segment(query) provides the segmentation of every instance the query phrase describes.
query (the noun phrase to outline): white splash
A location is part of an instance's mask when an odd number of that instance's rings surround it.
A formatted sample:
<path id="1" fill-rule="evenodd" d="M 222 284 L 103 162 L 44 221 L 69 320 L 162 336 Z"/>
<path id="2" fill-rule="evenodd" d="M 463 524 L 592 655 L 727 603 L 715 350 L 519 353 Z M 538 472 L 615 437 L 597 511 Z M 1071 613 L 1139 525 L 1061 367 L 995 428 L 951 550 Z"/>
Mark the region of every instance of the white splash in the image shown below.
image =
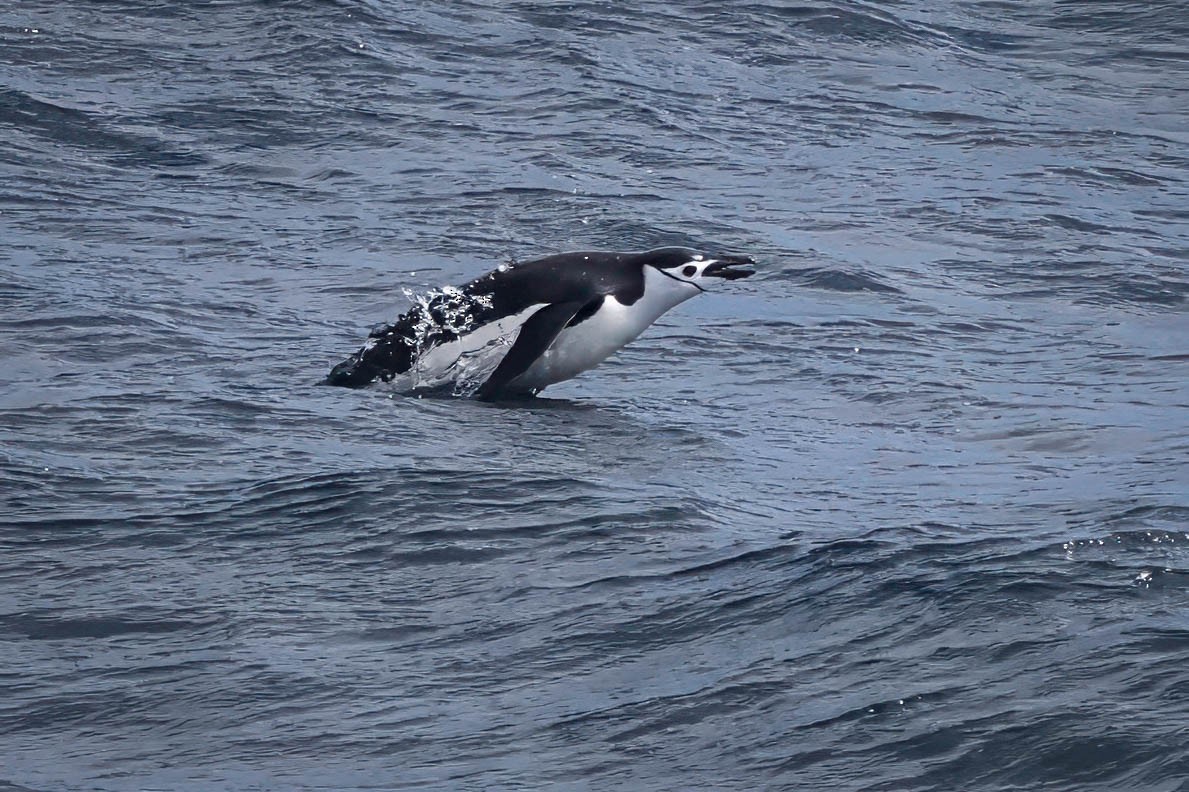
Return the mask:
<path id="1" fill-rule="evenodd" d="M 484 312 L 493 308 L 491 295 L 469 296 L 457 287 L 448 286 L 420 295 L 404 290 L 414 305 L 409 314 L 414 321 L 411 328 L 415 354 L 412 368 L 392 381 L 392 385 L 402 391 L 434 390 L 449 387 L 455 396 L 472 396 L 492 373 L 515 340 L 523 323 L 542 306 L 537 304 L 518 314 L 481 325 Z M 440 341 L 443 334 L 455 336 L 451 341 Z"/>

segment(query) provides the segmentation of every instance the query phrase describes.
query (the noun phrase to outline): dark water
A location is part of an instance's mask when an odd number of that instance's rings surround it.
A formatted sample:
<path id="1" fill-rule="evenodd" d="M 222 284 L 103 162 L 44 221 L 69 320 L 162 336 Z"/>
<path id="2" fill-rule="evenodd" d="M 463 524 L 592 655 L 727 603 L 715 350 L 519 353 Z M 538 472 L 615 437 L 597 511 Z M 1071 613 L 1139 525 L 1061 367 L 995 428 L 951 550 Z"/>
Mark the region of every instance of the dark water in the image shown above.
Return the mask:
<path id="1" fill-rule="evenodd" d="M 461 2 L 16 2 L 0 18 L 0 789 L 1189 790 L 1189 13 L 1181 2 L 600 3 Z M 752 253 L 762 273 L 681 306 L 611 362 L 516 408 L 312 386 L 375 325 L 408 307 L 404 292 L 465 281 L 501 261 L 578 248 L 637 249 L 666 243 Z"/>

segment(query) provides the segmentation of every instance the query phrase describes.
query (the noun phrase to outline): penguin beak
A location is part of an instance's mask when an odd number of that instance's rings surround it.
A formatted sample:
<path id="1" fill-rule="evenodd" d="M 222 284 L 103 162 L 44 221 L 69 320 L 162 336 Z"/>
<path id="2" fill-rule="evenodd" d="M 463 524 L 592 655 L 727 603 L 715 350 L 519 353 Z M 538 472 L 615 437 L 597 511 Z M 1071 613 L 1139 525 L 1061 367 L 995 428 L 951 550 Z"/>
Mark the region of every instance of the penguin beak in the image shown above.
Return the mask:
<path id="1" fill-rule="evenodd" d="M 702 272 L 703 276 L 719 277 L 728 280 L 733 280 L 748 277 L 755 274 L 755 270 L 751 268 L 755 265 L 754 259 L 749 256 L 720 255 Z"/>

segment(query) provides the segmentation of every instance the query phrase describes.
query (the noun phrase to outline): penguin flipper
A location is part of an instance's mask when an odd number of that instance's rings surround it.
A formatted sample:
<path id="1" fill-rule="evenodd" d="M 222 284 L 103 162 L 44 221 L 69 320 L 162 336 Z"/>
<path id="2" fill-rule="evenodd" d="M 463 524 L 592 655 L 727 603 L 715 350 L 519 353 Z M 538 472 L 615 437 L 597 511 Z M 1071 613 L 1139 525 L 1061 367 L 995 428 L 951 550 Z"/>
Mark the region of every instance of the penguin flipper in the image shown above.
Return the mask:
<path id="1" fill-rule="evenodd" d="M 574 316 L 582 309 L 585 303 L 574 301 L 553 304 L 539 310 L 522 325 L 516 340 L 496 369 L 478 390 L 477 397 L 484 400 L 489 400 L 498 396 L 501 390 L 517 377 L 524 373 L 549 347 Z"/>

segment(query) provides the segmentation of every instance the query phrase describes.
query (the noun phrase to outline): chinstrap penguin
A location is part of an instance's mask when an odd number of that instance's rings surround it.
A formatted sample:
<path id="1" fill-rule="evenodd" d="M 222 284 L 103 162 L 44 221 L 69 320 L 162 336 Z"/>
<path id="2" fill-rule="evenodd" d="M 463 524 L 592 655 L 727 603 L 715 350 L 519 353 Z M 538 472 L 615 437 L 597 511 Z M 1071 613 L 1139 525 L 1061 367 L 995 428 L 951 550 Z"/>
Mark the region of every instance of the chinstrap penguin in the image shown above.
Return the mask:
<path id="1" fill-rule="evenodd" d="M 669 309 L 699 294 L 714 280 L 733 280 L 754 274 L 752 257 L 734 255 L 712 255 L 685 248 L 669 247 L 639 253 L 591 252 L 566 253 L 503 266 L 463 286 L 445 289 L 415 306 L 390 325 L 374 330 L 361 350 L 333 368 L 323 384 L 361 388 L 379 379 L 387 383 L 402 375 L 411 375 L 413 387 L 454 382 L 480 372 L 472 392 L 482 400 L 528 395 L 594 367 L 634 339 Z M 461 364 L 469 358 L 485 358 L 487 366 L 476 369 Z"/>

